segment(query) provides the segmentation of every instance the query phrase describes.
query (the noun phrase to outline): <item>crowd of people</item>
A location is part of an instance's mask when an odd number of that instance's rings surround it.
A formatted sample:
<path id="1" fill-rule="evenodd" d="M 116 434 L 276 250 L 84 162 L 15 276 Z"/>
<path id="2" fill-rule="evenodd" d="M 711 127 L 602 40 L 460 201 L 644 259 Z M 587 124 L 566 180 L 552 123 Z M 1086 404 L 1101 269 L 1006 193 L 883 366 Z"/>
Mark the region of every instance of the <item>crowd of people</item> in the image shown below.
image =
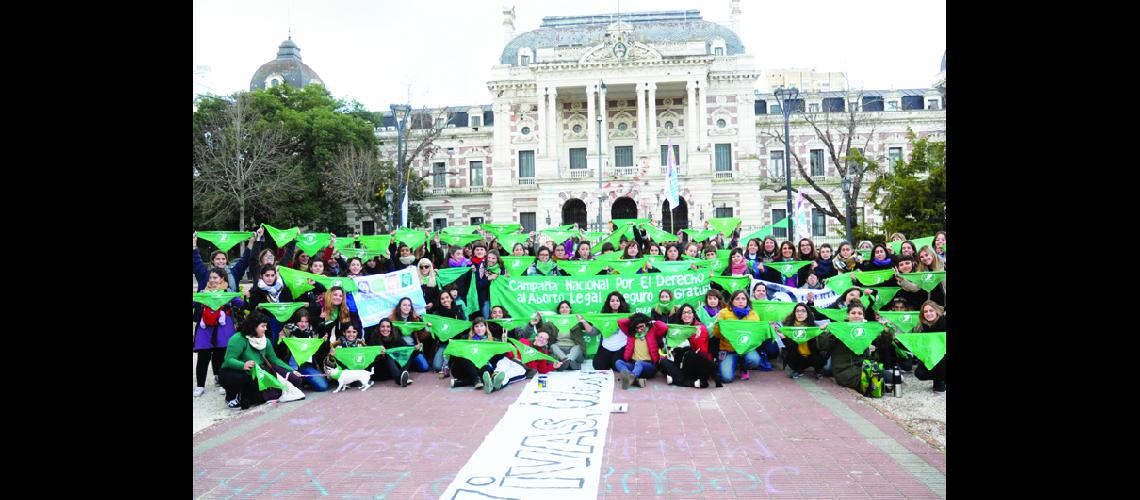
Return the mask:
<path id="1" fill-rule="evenodd" d="M 897 232 L 882 243 L 815 244 L 811 239 L 778 242 L 774 236 L 744 239 L 739 228 L 699 242 L 678 231 L 678 242 L 657 242 L 652 235 L 668 233 L 634 224 L 632 230 L 610 226 L 632 237 L 610 238 L 599 247 L 575 226 L 562 243 L 537 232 L 503 246 L 496 233 L 470 228 L 481 237 L 460 246 L 441 243 L 441 235 L 424 231 L 427 239 L 413 248 L 393 238 L 385 255 L 344 258 L 333 234 L 327 247 L 309 255 L 292 241 L 279 247 L 262 227 L 239 246 L 239 257 L 232 262 L 226 251 L 214 250 L 203 260 L 196 231 L 193 244 L 193 267 L 198 291 L 238 292 L 236 296 L 216 309 L 195 301 L 196 398 L 205 394 L 208 371 L 212 367 L 215 385 L 229 407 L 242 409 L 281 398 L 281 389 L 261 387 L 250 374 L 255 365 L 309 391 L 328 390 L 327 370 L 347 367 L 336 355 L 338 349 L 368 346 L 382 347 L 369 368 L 373 379 L 404 387 L 413 384 L 408 372 L 434 372 L 453 387 L 473 387 L 490 393 L 515 381 L 556 370 L 578 370 L 588 363 L 596 370 L 615 370 L 623 388 L 643 387 L 660 373 L 668 384 L 699 388 L 750 380 L 750 370 L 771 371 L 778 359 L 794 379 L 811 370 L 816 378 L 831 377 L 841 386 L 858 388 L 864 359 L 874 360 L 934 382 L 934 391 L 946 391 L 945 357 L 934 366 L 926 366 L 895 339 L 896 333 L 946 332 L 946 281 L 926 291 L 904 275 L 946 269 L 945 232 L 937 232 L 930 245 L 918 246 Z M 731 290 L 714 281 L 698 304 L 676 302 L 671 290 L 661 290 L 658 303 L 647 312 L 634 312 L 621 291 L 610 291 L 598 312 L 629 315 L 617 321 L 618 330 L 606 337 L 585 317 L 581 306 L 563 300 L 551 314 L 575 315 L 573 326 L 559 328 L 539 311 L 512 324 L 504 305 L 491 302 L 491 282 L 512 275 L 502 258 L 535 256 L 535 262 L 517 274 L 524 276 L 568 276 L 561 267 L 618 251 L 624 261 L 657 254 L 661 260 L 646 260 L 637 273 L 658 273 L 653 262 L 691 261 L 690 269 L 703 269 L 696 259 L 716 258 L 725 249 L 730 253 L 719 276 L 749 277 L 749 287 Z M 294 295 L 278 271 L 282 267 L 324 276 L 353 277 L 394 272 L 411 267 L 419 274 L 427 314 L 471 322 L 469 330 L 444 342 L 438 339 L 409 297 L 401 298 L 389 317 L 369 326 L 362 325 L 351 290 L 308 280 L 313 289 Z M 720 329 L 720 320 L 762 321 L 752 301 L 793 300 L 787 294 L 775 293 L 758 280 L 799 289 L 823 290 L 830 278 L 858 271 L 893 271 L 890 278 L 876 286 L 899 288 L 892 298 L 880 300 L 880 289 L 853 282 L 828 308 L 816 307 L 811 293 L 782 320 L 770 322 L 777 337 L 741 353 Z M 883 331 L 863 352 L 854 352 L 827 328 L 835 313 L 823 309 L 834 309 L 849 322 L 879 322 Z M 450 340 L 518 341 L 514 348 L 478 366 L 467 358 L 444 354 Z M 283 338 L 320 338 L 321 346 L 311 358 L 298 363 Z M 905 332 L 875 311 L 916 311 L 919 324 Z M 258 305 L 290 302 L 304 303 L 283 322 Z M 820 335 L 798 344 L 780 328 L 822 326 Z M 692 327 L 693 335 L 671 348 L 664 340 L 670 324 Z M 473 272 L 441 287 L 438 270 L 471 266 Z M 776 269 L 774 262 L 811 261 L 788 276 Z M 521 348 L 532 348 L 549 358 L 523 361 Z M 411 357 L 388 355 L 389 348 L 413 347 Z M 466 304 L 472 285 L 479 304 Z M 597 274 L 617 273 L 611 265 L 604 265 Z M 248 288 L 238 287 L 244 275 L 253 283 Z M 900 241 L 897 254 L 888 244 Z M 593 353 L 588 339 L 597 340 Z"/>

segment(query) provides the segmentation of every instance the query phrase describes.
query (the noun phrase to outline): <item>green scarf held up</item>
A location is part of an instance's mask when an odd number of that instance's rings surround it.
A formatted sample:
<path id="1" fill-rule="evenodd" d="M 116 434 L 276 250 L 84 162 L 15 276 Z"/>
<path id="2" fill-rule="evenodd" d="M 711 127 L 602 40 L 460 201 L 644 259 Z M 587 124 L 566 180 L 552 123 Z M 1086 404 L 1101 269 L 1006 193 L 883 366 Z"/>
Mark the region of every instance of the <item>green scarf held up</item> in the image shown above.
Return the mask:
<path id="1" fill-rule="evenodd" d="M 667 315 L 671 315 L 673 310 L 672 301 L 664 302 L 659 302 L 654 305 L 654 311 L 659 314 L 669 316 Z"/>
<path id="2" fill-rule="evenodd" d="M 744 354 L 756 349 L 766 340 L 775 336 L 769 323 L 764 321 L 735 320 L 721 319 L 718 323 L 721 335 L 731 344 L 737 353 Z"/>
<path id="3" fill-rule="evenodd" d="M 904 333 L 911 332 L 920 321 L 921 313 L 917 311 L 880 311 L 878 314 L 894 324 L 899 331 Z"/>
<path id="4" fill-rule="evenodd" d="M 867 287 L 878 285 L 890 279 L 894 274 L 894 269 L 885 269 L 884 270 L 872 271 L 855 271 L 852 273 L 862 286 L 869 286 Z"/>
<path id="5" fill-rule="evenodd" d="M 600 254 L 595 257 L 595 260 L 608 263 L 622 260 L 622 256 L 621 252 L 614 251 L 612 252 Z"/>
<path id="6" fill-rule="evenodd" d="M 799 344 L 809 341 L 822 333 L 822 329 L 819 327 L 798 327 L 784 326 L 779 329 L 786 337 Z"/>
<path id="7" fill-rule="evenodd" d="M 300 249 L 311 257 L 316 255 L 322 249 L 328 247 L 331 241 L 331 235 L 328 233 L 305 233 L 299 235 L 297 239 L 296 247 Z"/>
<path id="8" fill-rule="evenodd" d="M 308 282 L 312 277 L 317 275 L 282 266 L 277 268 L 278 272 L 284 283 L 294 297 L 297 297 L 315 288 Z"/>
<path id="9" fill-rule="evenodd" d="M 793 312 L 798 303 L 792 302 L 761 300 L 752 300 L 752 306 L 762 322 L 781 322 L 789 315 Z"/>
<path id="10" fill-rule="evenodd" d="M 438 285 L 440 289 L 454 282 L 461 277 L 465 275 L 473 269 L 471 266 L 462 266 L 464 267 L 448 268 L 444 268 L 436 270 L 436 276 Z"/>
<path id="11" fill-rule="evenodd" d="M 305 363 L 312 362 L 312 357 L 326 340 L 322 338 L 287 338 L 283 337 L 282 340 L 292 355 L 298 365 Z"/>
<path id="12" fill-rule="evenodd" d="M 306 302 L 281 302 L 279 303 L 262 303 L 257 306 L 258 309 L 262 309 L 267 311 L 275 317 L 280 322 L 286 322 L 291 318 L 295 311 L 308 305 Z"/>
<path id="13" fill-rule="evenodd" d="M 682 229 L 682 231 L 690 236 L 690 240 L 697 242 L 702 242 L 710 239 L 716 237 L 719 231 L 712 229 L 707 230 L 695 229 Z"/>
<path id="14" fill-rule="evenodd" d="M 929 271 L 925 272 L 901 274 L 899 275 L 914 283 L 926 291 L 930 292 L 941 283 L 945 280 L 946 271 Z"/>
<path id="15" fill-rule="evenodd" d="M 927 369 L 933 369 L 944 357 L 946 353 L 946 332 L 928 332 L 926 333 L 918 333 L 900 334 L 896 335 L 896 339 L 902 343 L 908 350 L 921 360 Z"/>
<path id="16" fill-rule="evenodd" d="M 403 336 L 411 336 L 416 332 L 426 328 L 426 323 L 421 321 L 419 322 L 413 322 L 393 321 L 393 326 L 397 327 Z"/>
<path id="17" fill-rule="evenodd" d="M 347 249 L 352 249 L 357 248 L 353 245 L 358 241 L 356 237 L 341 237 L 336 239 L 336 240 L 333 244 L 335 251 L 342 252 Z"/>
<path id="18" fill-rule="evenodd" d="M 847 314 L 846 309 L 823 308 L 815 307 L 814 310 L 821 315 L 825 316 L 832 321 L 839 322 L 845 322 L 847 319 Z"/>
<path id="19" fill-rule="evenodd" d="M 606 233 L 601 231 L 586 231 L 582 233 L 584 238 L 592 243 L 596 243 L 606 236 Z"/>
<path id="20" fill-rule="evenodd" d="M 510 256 L 508 257 L 502 257 L 501 259 L 508 273 L 512 277 L 519 277 L 524 275 L 529 266 L 536 261 L 536 257 L 532 256 Z"/>
<path id="21" fill-rule="evenodd" d="M 788 218 L 785 217 L 779 221 L 764 227 L 752 233 L 741 238 L 741 241 L 747 241 L 753 239 L 762 239 L 773 234 L 775 228 L 780 228 L 787 229 L 788 223 Z"/>
<path id="22" fill-rule="evenodd" d="M 405 367 L 414 353 L 415 347 L 413 346 L 405 346 L 386 349 L 386 354 L 394 361 L 395 361 L 398 367 Z"/>
<path id="23" fill-rule="evenodd" d="M 386 251 L 382 252 L 377 250 L 358 248 L 346 248 L 339 251 L 344 259 L 358 258 L 363 261 L 366 261 L 381 255 L 386 255 Z"/>
<path id="24" fill-rule="evenodd" d="M 697 314 L 698 319 L 706 326 L 706 328 L 711 330 L 716 323 L 717 319 L 715 315 L 708 315 L 702 303 L 699 307 L 695 307 Z"/>
<path id="25" fill-rule="evenodd" d="M 575 314 L 545 314 L 542 319 L 551 322 L 559 332 L 568 333 L 578 322 L 577 318 Z"/>
<path id="26" fill-rule="evenodd" d="M 555 364 L 558 360 L 553 357 L 539 351 L 532 346 L 524 344 L 518 340 L 512 338 L 508 338 L 509 343 L 515 347 L 519 352 L 521 356 L 519 361 L 524 364 L 540 360 L 545 360 Z"/>
<path id="27" fill-rule="evenodd" d="M 763 264 L 767 267 L 770 267 L 779 271 L 782 276 L 786 278 L 792 277 L 798 273 L 800 269 L 812 263 L 812 261 L 774 261 Z"/>
<path id="28" fill-rule="evenodd" d="M 853 286 L 852 275 L 849 273 L 845 273 L 830 277 L 824 281 L 826 287 L 833 291 L 837 294 L 841 294 Z"/>
<path id="29" fill-rule="evenodd" d="M 565 260 L 559 263 L 559 268 L 568 274 L 573 277 L 583 277 L 594 276 L 607 267 L 606 262 L 600 262 L 595 260 L 587 261 L 567 261 Z"/>
<path id="30" fill-rule="evenodd" d="M 709 279 L 723 288 L 730 293 L 740 290 L 748 291 L 752 279 L 748 276 L 714 276 Z"/>
<path id="31" fill-rule="evenodd" d="M 664 273 L 673 273 L 685 271 L 689 271 L 692 267 L 692 263 L 687 261 L 674 261 L 658 260 L 653 263 L 653 267 Z"/>
<path id="32" fill-rule="evenodd" d="M 441 341 L 447 341 L 452 338 L 471 328 L 472 323 L 468 321 L 455 319 L 437 315 L 424 313 L 423 317 L 424 321 L 432 324 L 430 331 L 435 337 Z"/>
<path id="33" fill-rule="evenodd" d="M 675 242 L 679 241 L 679 238 L 674 234 L 669 233 L 669 232 L 658 228 L 649 224 L 644 224 L 639 227 L 643 228 L 650 240 L 658 243 Z"/>
<path id="34" fill-rule="evenodd" d="M 538 271 L 544 275 L 550 275 L 554 269 L 556 265 L 553 260 L 549 260 L 545 262 L 539 261 L 535 263 L 535 266 Z"/>
<path id="35" fill-rule="evenodd" d="M 645 258 L 636 259 L 618 260 L 609 263 L 609 266 L 621 275 L 631 275 L 635 274 L 644 267 L 647 259 Z"/>
<path id="36" fill-rule="evenodd" d="M 362 236 L 356 237 L 365 248 L 376 251 L 380 251 L 387 255 L 389 251 L 389 247 L 391 243 L 392 237 L 391 235 L 372 235 L 368 236 Z M 338 238 L 338 244 L 340 241 Z"/>
<path id="37" fill-rule="evenodd" d="M 634 226 L 623 226 L 625 227 L 620 227 L 604 239 L 599 242 L 595 251 L 601 253 L 601 248 L 606 243 L 610 243 L 614 248 L 616 250 L 620 249 L 621 240 L 623 237 L 628 240 L 634 240 Z"/>
<path id="38" fill-rule="evenodd" d="M 620 229 L 624 226 L 635 226 L 635 225 L 651 223 L 651 219 L 639 218 L 634 219 L 614 219 L 611 221 L 614 225 Z"/>
<path id="39" fill-rule="evenodd" d="M 933 250 L 933 242 L 936 236 L 930 236 L 912 240 L 917 257 L 917 252 L 925 246 L 930 246 Z M 901 245 L 904 241 L 894 241 L 887 244 L 893 254 L 898 255 L 901 253 Z"/>
<path id="40" fill-rule="evenodd" d="M 508 234 L 517 233 L 521 228 L 521 224 L 482 224 L 480 227 L 485 231 L 491 234 L 496 238 L 501 240 L 503 236 Z"/>
<path id="41" fill-rule="evenodd" d="M 517 328 L 525 325 L 529 323 L 529 318 L 501 318 L 499 319 L 488 319 L 487 322 L 499 324 L 503 329 L 505 334 Z"/>
<path id="42" fill-rule="evenodd" d="M 880 310 L 889 305 L 890 302 L 901 289 L 900 287 L 882 286 L 884 287 L 871 287 L 872 289 L 877 291 L 875 310 Z"/>
<path id="43" fill-rule="evenodd" d="M 447 286 L 468 273 L 474 272 L 472 266 L 465 266 L 456 268 L 446 268 L 437 270 L 437 279 L 440 288 Z M 467 291 L 464 300 L 464 311 L 469 316 L 479 309 L 477 290 L 473 274 L 467 284 Z"/>
<path id="44" fill-rule="evenodd" d="M 667 348 L 674 348 L 686 341 L 691 337 L 698 334 L 698 327 L 689 325 L 668 324 L 669 328 L 665 337 Z"/>
<path id="45" fill-rule="evenodd" d="M 443 235 L 467 235 L 475 233 L 479 228 L 479 226 L 471 225 L 457 225 L 455 226 L 447 226 L 441 230 L 441 240 Z"/>
<path id="46" fill-rule="evenodd" d="M 193 301 L 209 307 L 212 309 L 217 310 L 226 305 L 235 298 L 241 296 L 240 293 L 224 291 L 224 290 L 196 292 L 193 295 Z"/>
<path id="47" fill-rule="evenodd" d="M 742 222 L 741 218 L 737 217 L 719 217 L 710 219 L 707 221 L 710 227 L 720 233 L 724 234 L 727 239 L 731 234 Z"/>
<path id="48" fill-rule="evenodd" d="M 512 344 L 505 342 L 489 340 L 457 340 L 450 341 L 444 352 L 446 355 L 463 358 L 470 360 L 478 369 L 488 364 L 489 360 L 496 355 L 503 354 L 514 350 Z"/>
<path id="49" fill-rule="evenodd" d="M 380 353 L 383 348 L 380 346 L 363 346 L 365 347 L 341 348 L 337 348 L 334 355 L 337 361 L 344 365 L 347 369 L 354 370 L 364 370 L 371 364 Z"/>
<path id="50" fill-rule="evenodd" d="M 316 282 L 321 283 L 326 289 L 330 289 L 334 287 L 342 287 L 346 293 L 356 292 L 357 288 L 354 279 L 347 277 L 332 277 L 306 273 L 309 274 L 309 278 Z"/>
<path id="51" fill-rule="evenodd" d="M 601 332 L 603 338 L 607 338 L 616 333 L 619 329 L 617 322 L 620 319 L 631 317 L 631 313 L 588 313 L 583 315 L 583 318 Z"/>
<path id="52" fill-rule="evenodd" d="M 276 244 L 278 248 L 283 248 L 288 243 L 298 237 L 300 230 L 299 228 L 295 227 L 287 229 L 279 229 L 267 224 L 262 224 L 262 227 L 264 227 Z"/>
<path id="53" fill-rule="evenodd" d="M 566 241 L 579 236 L 579 231 L 571 229 L 567 230 L 552 228 L 550 229 L 545 229 L 540 231 L 540 233 L 547 235 L 553 240 L 555 244 L 560 244 Z"/>
<path id="54" fill-rule="evenodd" d="M 530 237 L 529 235 L 525 234 L 505 234 L 495 235 L 496 240 L 498 241 L 499 245 L 503 247 L 504 251 L 509 254 L 512 252 L 516 243 L 521 243 L 525 246 Z"/>
<path id="55" fill-rule="evenodd" d="M 440 233 L 440 241 L 454 247 L 462 247 L 474 242 L 483 240 L 482 236 L 475 234 L 450 234 Z"/>
<path id="56" fill-rule="evenodd" d="M 395 236 L 395 240 L 408 246 L 413 252 L 430 239 L 430 235 L 423 230 L 403 228 L 397 230 Z"/>
<path id="57" fill-rule="evenodd" d="M 873 251 L 874 250 L 855 250 L 855 253 L 859 254 L 861 256 L 863 261 L 871 260 L 871 255 Z"/>
<path id="58" fill-rule="evenodd" d="M 258 382 L 258 390 L 263 391 L 269 388 L 274 388 L 285 389 L 285 387 L 277 378 L 276 373 L 263 370 L 256 362 L 251 370 L 251 377 Z"/>
<path id="59" fill-rule="evenodd" d="M 828 324 L 827 329 L 829 331 L 855 354 L 861 355 L 874 340 L 882 333 L 884 329 L 883 325 L 877 322 L 833 322 Z"/>
<path id="60" fill-rule="evenodd" d="M 222 252 L 227 253 L 234 246 L 248 239 L 253 236 L 254 232 L 236 231 L 199 231 L 197 234 L 198 238 L 211 242 Z"/>

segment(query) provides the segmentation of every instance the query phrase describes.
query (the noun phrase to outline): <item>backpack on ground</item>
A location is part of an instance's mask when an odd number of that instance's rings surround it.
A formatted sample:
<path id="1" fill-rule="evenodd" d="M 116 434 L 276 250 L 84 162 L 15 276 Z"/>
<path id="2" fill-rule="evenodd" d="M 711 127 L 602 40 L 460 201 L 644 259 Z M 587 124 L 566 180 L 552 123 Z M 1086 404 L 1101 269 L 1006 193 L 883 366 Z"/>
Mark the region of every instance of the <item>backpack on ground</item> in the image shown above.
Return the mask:
<path id="1" fill-rule="evenodd" d="M 876 398 L 881 398 L 883 390 L 883 364 L 869 360 L 864 360 L 862 366 L 859 388 L 860 393 L 867 397 Z"/>

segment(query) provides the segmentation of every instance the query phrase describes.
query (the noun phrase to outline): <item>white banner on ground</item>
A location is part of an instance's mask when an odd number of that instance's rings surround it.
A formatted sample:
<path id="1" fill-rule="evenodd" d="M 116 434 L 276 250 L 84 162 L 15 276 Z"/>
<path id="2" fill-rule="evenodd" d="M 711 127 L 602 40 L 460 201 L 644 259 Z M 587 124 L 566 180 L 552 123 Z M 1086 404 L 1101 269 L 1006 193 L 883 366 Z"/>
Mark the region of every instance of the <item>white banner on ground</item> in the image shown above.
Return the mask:
<path id="1" fill-rule="evenodd" d="M 838 298 L 838 294 L 829 288 L 818 289 L 798 288 L 790 287 L 782 284 L 770 282 L 763 280 L 753 279 L 749 290 L 754 290 L 758 283 L 764 283 L 769 300 L 808 303 L 807 293 L 813 293 L 813 306 L 821 308 L 828 307 L 834 303 Z"/>
<path id="2" fill-rule="evenodd" d="M 518 398 L 475 452 L 443 494 L 440 499 L 540 499 L 545 500 L 597 498 L 602 460 L 612 403 L 614 379 L 612 370 L 551 372 L 546 375 L 546 387 L 539 387 L 539 374 L 529 381 Z"/>
<path id="3" fill-rule="evenodd" d="M 368 327 L 378 324 L 380 320 L 389 317 L 401 298 L 406 297 L 410 298 L 417 314 L 422 315 L 426 310 L 426 302 L 423 296 L 419 275 L 415 267 L 407 267 L 399 271 L 385 274 L 379 274 L 353 278 L 357 288 L 353 296 L 362 325 Z"/>

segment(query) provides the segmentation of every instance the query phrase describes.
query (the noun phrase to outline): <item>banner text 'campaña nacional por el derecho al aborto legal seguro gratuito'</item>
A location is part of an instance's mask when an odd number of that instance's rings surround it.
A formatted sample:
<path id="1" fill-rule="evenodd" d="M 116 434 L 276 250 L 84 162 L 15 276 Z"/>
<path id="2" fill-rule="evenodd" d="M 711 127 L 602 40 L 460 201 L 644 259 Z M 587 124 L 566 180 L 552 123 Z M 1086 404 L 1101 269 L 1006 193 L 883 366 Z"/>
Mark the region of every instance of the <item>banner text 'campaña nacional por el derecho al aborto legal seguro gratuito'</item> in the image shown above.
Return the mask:
<path id="1" fill-rule="evenodd" d="M 619 275 L 608 275 L 577 277 L 549 276 L 500 277 L 491 282 L 491 304 L 503 306 L 512 318 L 528 317 L 535 311 L 554 311 L 561 300 L 569 300 L 575 313 L 596 312 L 600 311 L 607 296 L 613 291 L 620 291 L 634 312 L 649 313 L 653 306 L 658 303 L 660 290 L 667 289 L 674 293 L 674 305 L 685 303 L 696 305 L 702 303 L 703 297 L 710 288 L 708 270 L 668 273 L 653 273 L 623 276 Z"/>

